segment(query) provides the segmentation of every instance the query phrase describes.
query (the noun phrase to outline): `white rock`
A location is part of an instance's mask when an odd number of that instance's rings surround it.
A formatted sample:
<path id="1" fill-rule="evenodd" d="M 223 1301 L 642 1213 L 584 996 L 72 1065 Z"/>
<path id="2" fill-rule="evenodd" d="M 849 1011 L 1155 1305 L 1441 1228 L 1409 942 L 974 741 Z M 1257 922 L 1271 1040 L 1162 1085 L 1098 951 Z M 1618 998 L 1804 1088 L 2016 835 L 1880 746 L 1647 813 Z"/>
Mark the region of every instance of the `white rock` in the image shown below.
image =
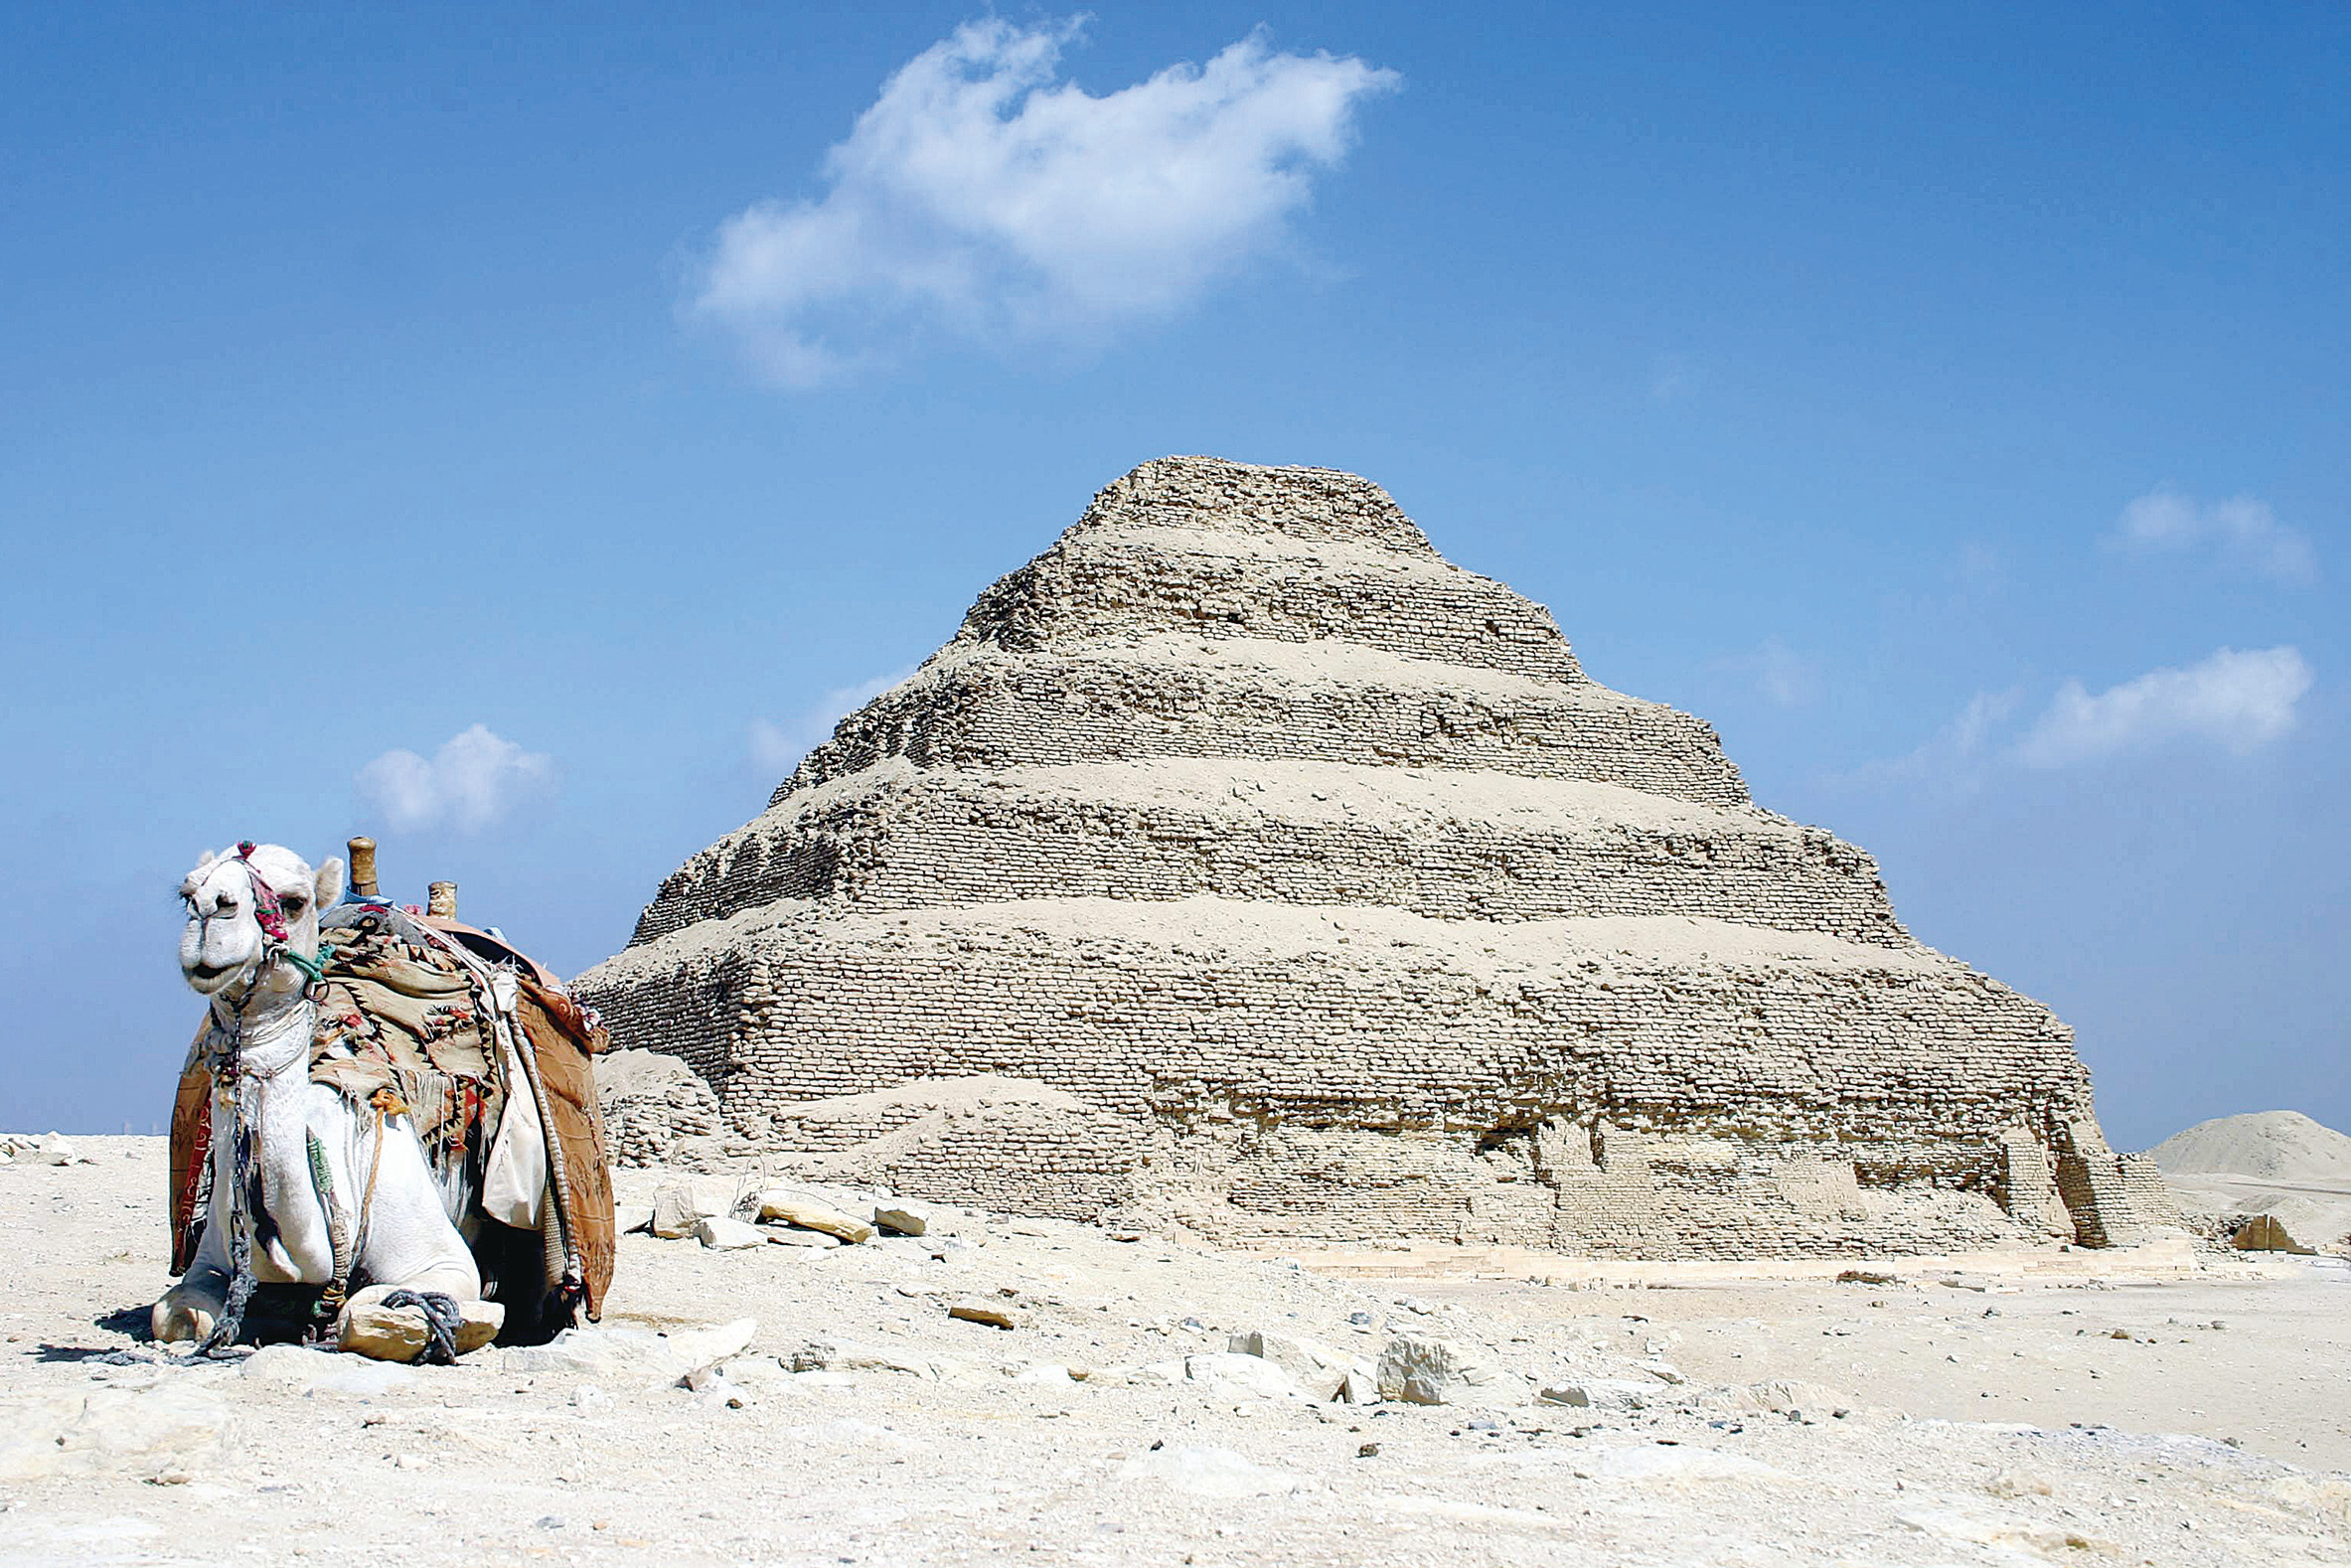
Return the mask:
<path id="1" fill-rule="evenodd" d="M 595 1327 L 570 1328 L 543 1345 L 509 1347 L 503 1354 L 501 1369 L 516 1374 L 568 1373 L 638 1377 L 660 1384 L 673 1383 L 689 1371 L 740 1355 L 757 1332 L 755 1320 L 743 1319 L 720 1326 L 661 1334 L 641 1330 Z"/>
<path id="2" fill-rule="evenodd" d="M 809 1341 L 784 1359 L 794 1373 L 824 1370 L 890 1373 L 928 1379 L 936 1377 L 936 1370 L 928 1358 L 909 1351 L 847 1341 L 819 1340 Z"/>
<path id="3" fill-rule="evenodd" d="M 1358 1388 L 1376 1390 L 1376 1369 L 1361 1357 L 1308 1337 L 1261 1331 L 1232 1334 L 1227 1342 L 1230 1351 L 1271 1361 L 1282 1369 L 1311 1397 L 1325 1401 L 1346 1398 L 1350 1379 L 1356 1379 Z"/>
<path id="4" fill-rule="evenodd" d="M 184 1376 L 161 1381 L 141 1389 L 98 1388 L 0 1403 L 0 1482 L 59 1476 L 122 1476 L 138 1479 L 185 1478 L 189 1469 L 218 1461 L 227 1453 L 232 1426 L 231 1404 L 217 1392 Z"/>
<path id="5" fill-rule="evenodd" d="M 709 1182 L 671 1181 L 657 1188 L 648 1227 L 654 1235 L 668 1239 L 679 1239 L 693 1235 L 702 1219 L 713 1215 L 724 1215 L 730 1206 L 723 1195 Z"/>
<path id="6" fill-rule="evenodd" d="M 1124 1480 L 1154 1482 L 1196 1496 L 1219 1498 L 1289 1494 L 1306 1487 L 1305 1479 L 1295 1473 L 1263 1466 L 1228 1448 L 1212 1445 L 1172 1445 L 1133 1456 L 1118 1472 Z"/>
<path id="7" fill-rule="evenodd" d="M 716 1250 L 732 1250 L 764 1246 L 767 1235 L 756 1226 L 737 1220 L 720 1216 L 705 1216 L 698 1223 L 696 1234 L 704 1247 Z"/>
<path id="8" fill-rule="evenodd" d="M 1478 1350 L 1458 1342 L 1426 1334 L 1408 1333 L 1391 1339 L 1380 1356 L 1375 1373 L 1380 1398 L 1432 1405 L 1459 1403 L 1492 1387 L 1497 1375 L 1496 1368 Z"/>
<path id="9" fill-rule="evenodd" d="M 1198 1353 L 1183 1357 L 1183 1380 L 1216 1398 L 1306 1399 L 1312 1396 L 1278 1364 L 1258 1356 L 1227 1351 Z"/>
<path id="10" fill-rule="evenodd" d="M 81 1155 L 71 1140 L 53 1131 L 39 1139 L 27 1153 L 30 1163 L 38 1165 L 63 1166 L 94 1163 Z"/>
<path id="11" fill-rule="evenodd" d="M 1666 1384 L 1681 1384 L 1687 1379 L 1679 1369 L 1663 1359 L 1652 1357 L 1642 1359 L 1636 1363 L 1641 1370 Z"/>
<path id="12" fill-rule="evenodd" d="M 654 1206 L 647 1204 L 616 1204 L 614 1211 L 616 1232 L 622 1234 L 650 1230 L 654 1214 Z"/>
<path id="13" fill-rule="evenodd" d="M 1104 1380 L 1119 1381 L 1141 1386 L 1177 1386 L 1186 1380 L 1185 1359 L 1178 1357 L 1135 1366 L 1106 1368 L 1103 1374 Z"/>
<path id="14" fill-rule="evenodd" d="M 408 1387 L 418 1379 L 414 1368 L 392 1361 L 333 1353 L 305 1346 L 281 1343 L 263 1346 L 244 1359 L 238 1367 L 240 1376 L 306 1396 L 319 1394 L 372 1397 Z"/>

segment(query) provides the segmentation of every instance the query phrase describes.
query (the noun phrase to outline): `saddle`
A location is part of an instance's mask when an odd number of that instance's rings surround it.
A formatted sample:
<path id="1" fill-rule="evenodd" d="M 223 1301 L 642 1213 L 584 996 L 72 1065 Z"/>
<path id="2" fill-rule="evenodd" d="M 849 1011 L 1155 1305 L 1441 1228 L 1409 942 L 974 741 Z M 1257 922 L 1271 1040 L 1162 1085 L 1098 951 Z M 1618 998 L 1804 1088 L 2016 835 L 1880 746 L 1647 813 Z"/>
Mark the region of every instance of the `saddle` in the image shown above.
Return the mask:
<path id="1" fill-rule="evenodd" d="M 497 937 L 451 919 L 417 915 L 379 899 L 346 901 L 320 917 L 326 958 L 314 997 L 317 1013 L 310 1053 L 310 1078 L 347 1096 L 359 1115 L 408 1115 L 447 1204 L 503 1299 L 527 1312 L 551 1295 L 570 1298 L 590 1320 L 599 1319 L 615 1253 L 614 1218 L 592 1058 L 608 1043 L 602 1028 L 547 970 Z M 172 1274 L 182 1274 L 194 1260 L 209 1212 L 212 1077 L 206 1062 L 209 1018 L 182 1067 L 171 1127 Z M 513 1245 L 527 1207 L 545 1244 Z M 537 1271 L 536 1282 L 513 1278 L 518 1268 Z"/>

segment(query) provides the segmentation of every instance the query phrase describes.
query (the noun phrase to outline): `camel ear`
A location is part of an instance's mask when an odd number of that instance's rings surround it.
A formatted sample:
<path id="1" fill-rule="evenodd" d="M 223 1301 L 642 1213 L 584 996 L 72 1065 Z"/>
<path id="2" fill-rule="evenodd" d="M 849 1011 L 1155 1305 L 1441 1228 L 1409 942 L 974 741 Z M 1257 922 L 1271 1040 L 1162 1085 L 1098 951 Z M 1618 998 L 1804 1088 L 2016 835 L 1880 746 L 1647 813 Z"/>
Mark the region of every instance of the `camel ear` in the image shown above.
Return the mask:
<path id="1" fill-rule="evenodd" d="M 207 850 L 201 857 L 195 868 L 197 872 L 201 872 L 217 862 L 220 858 L 217 853 Z"/>
<path id="2" fill-rule="evenodd" d="M 313 881 L 314 909 L 323 911 L 342 901 L 345 887 L 345 864 L 340 858 L 329 857 L 315 871 Z"/>

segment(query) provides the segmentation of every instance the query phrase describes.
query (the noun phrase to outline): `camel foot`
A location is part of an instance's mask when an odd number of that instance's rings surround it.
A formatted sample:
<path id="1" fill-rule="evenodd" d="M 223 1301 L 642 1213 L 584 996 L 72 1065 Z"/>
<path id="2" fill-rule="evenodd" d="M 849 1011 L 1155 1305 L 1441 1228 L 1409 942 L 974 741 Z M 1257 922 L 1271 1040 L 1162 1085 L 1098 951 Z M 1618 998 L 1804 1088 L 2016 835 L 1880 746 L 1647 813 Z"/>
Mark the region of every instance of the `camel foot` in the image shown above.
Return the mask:
<path id="1" fill-rule="evenodd" d="M 219 1319 L 224 1304 L 219 1300 L 176 1288 L 155 1304 L 150 1315 L 151 1338 L 162 1343 L 202 1339 L 211 1333 Z"/>
<path id="2" fill-rule="evenodd" d="M 376 1300 L 365 1300 L 370 1291 L 354 1298 L 337 1320 L 334 1330 L 337 1349 L 385 1360 L 414 1363 L 427 1347 L 431 1330 L 423 1309 L 414 1306 L 385 1307 L 381 1298 L 390 1292 L 375 1289 Z M 460 1356 L 491 1342 L 503 1325 L 504 1309 L 498 1303 L 476 1300 L 455 1303 L 463 1318 L 455 1333 L 455 1349 Z"/>

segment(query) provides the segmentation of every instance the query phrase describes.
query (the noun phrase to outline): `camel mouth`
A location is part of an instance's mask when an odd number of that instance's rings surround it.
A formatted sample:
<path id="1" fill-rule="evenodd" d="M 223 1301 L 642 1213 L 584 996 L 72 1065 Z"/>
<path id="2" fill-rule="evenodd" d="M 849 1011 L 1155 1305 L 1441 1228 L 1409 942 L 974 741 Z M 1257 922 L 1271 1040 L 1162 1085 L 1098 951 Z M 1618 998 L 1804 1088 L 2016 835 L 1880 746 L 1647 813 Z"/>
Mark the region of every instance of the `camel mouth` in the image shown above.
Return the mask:
<path id="1" fill-rule="evenodd" d="M 189 984 L 194 988 L 207 993 L 220 989 L 245 966 L 238 964 L 213 965 L 200 962 L 186 967 L 186 974 Z"/>

